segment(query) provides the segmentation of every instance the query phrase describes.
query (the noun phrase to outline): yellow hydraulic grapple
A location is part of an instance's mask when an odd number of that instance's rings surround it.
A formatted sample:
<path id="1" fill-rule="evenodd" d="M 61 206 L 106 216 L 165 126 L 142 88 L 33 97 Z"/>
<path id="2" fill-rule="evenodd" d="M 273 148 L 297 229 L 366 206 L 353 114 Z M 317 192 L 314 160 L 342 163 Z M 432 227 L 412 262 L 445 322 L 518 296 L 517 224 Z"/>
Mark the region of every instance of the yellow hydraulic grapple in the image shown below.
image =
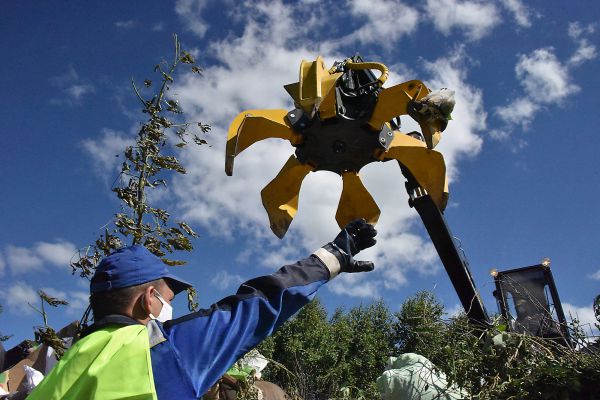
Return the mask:
<path id="1" fill-rule="evenodd" d="M 389 76 L 387 67 L 380 63 L 364 62 L 359 55 L 334 64 L 332 68 L 326 69 L 321 56 L 314 61 L 301 61 L 299 82 L 284 86 L 294 101 L 294 110 L 246 110 L 235 118 L 229 129 L 226 147 L 226 174 L 232 175 L 235 156 L 254 143 L 267 138 L 287 139 L 296 149 L 279 173 L 261 192 L 263 204 L 269 216 L 272 231 L 280 238 L 284 236 L 297 211 L 300 187 L 305 176 L 312 171 L 326 170 L 341 174 L 343 181 L 343 189 L 335 218 L 341 228 L 355 218 L 364 218 L 373 224 L 377 222 L 381 211 L 357 175 L 362 167 L 372 162 L 396 160 L 406 180 L 405 184 L 409 197 L 409 205 L 418 212 L 470 320 L 489 326 L 490 319 L 473 280 L 464 253 L 458 249 L 443 214 L 448 198 L 445 163 L 441 154 L 433 149 L 438 143 L 450 117 L 454 104 L 453 92 L 447 89 L 431 92 L 421 81 L 413 80 L 387 88 L 382 87 Z M 421 132 L 400 132 L 400 117 L 407 114 L 419 124 Z M 380 71 L 377 78 L 372 70 Z"/>
<path id="2" fill-rule="evenodd" d="M 387 67 L 381 63 L 363 62 L 359 55 L 334 64 L 329 70 L 319 56 L 315 61 L 301 61 L 299 82 L 284 86 L 294 101 L 294 109 L 290 111 L 281 109 L 267 110 L 247 110 L 240 113 L 230 125 L 227 139 L 225 168 L 227 175 L 232 175 L 235 157 L 255 142 L 269 138 L 287 139 L 296 149 L 278 174 L 261 192 L 262 200 L 269 217 L 272 231 L 280 238 L 285 235 L 297 211 L 299 192 L 303 180 L 309 172 L 323 170 L 335 172 L 342 176 L 343 188 L 335 219 L 341 227 L 356 218 L 364 218 L 371 223 L 376 223 L 380 214 L 379 208 L 361 181 L 358 174 L 361 168 L 370 162 L 397 160 L 405 174 L 410 176 L 420 190 L 428 194 L 439 210 L 444 210 L 448 196 L 445 164 L 442 154 L 434 150 L 447 123 L 453 104 L 440 105 L 431 98 L 430 91 L 421 81 L 413 80 L 387 88 L 382 87 L 389 76 Z M 419 123 L 422 132 L 401 133 L 400 129 L 400 115 L 409 115 Z M 372 70 L 380 71 L 377 78 Z"/>

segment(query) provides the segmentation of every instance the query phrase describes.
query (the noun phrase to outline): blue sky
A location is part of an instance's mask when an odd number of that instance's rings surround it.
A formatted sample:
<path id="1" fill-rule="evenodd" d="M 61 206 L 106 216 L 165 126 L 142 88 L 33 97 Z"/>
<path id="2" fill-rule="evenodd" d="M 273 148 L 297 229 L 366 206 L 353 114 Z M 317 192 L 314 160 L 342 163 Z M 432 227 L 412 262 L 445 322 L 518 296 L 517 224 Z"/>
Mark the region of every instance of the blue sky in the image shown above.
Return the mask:
<path id="1" fill-rule="evenodd" d="M 29 306 L 39 288 L 66 298 L 72 305 L 50 314 L 50 323 L 57 328 L 80 316 L 87 301 L 87 282 L 70 274 L 69 261 L 77 250 L 93 241 L 120 208 L 109 189 L 117 174 L 116 155 L 132 140 L 142 116 L 128 80 L 152 78 L 152 67 L 163 57 L 171 56 L 171 34 L 175 32 L 204 68 L 204 76 L 179 75 L 174 91 L 189 118 L 213 125 L 208 145 L 181 154 L 189 172 L 156 198 L 156 203 L 170 208 L 175 216 L 187 219 L 201 235 L 179 274 L 197 284 L 203 307 L 232 292 L 243 279 L 272 272 L 282 264 L 303 257 L 333 238 L 338 230 L 334 218 L 342 181 L 332 173 L 311 174 L 302 186 L 299 213 L 282 242 L 270 233 L 267 216 L 260 203 L 260 191 L 276 174 L 294 149 L 287 143 L 273 139 L 256 144 L 238 157 L 233 178 L 223 172 L 226 129 L 233 117 L 246 108 L 293 108 L 282 85 L 296 81 L 300 61 L 322 55 L 328 65 L 359 52 L 365 58 L 390 66 L 388 85 L 420 78 L 432 89 L 447 87 L 456 90 L 457 106 L 439 147 L 449 167 L 451 196 L 446 218 L 469 259 L 474 277 L 490 313 L 496 311 L 489 270 L 533 265 L 549 256 L 563 304 L 587 323 L 593 320 L 591 301 L 600 291 L 600 262 L 597 255 L 600 220 L 597 211 L 600 175 L 597 151 L 598 125 L 600 6 L 594 2 L 518 1 L 425 0 L 419 3 L 383 0 L 311 1 L 288 2 L 181 0 L 174 2 L 13 2 L 5 4 L 0 18 L 3 88 L 0 104 L 2 112 L 0 239 L 0 332 L 14 335 L 8 346 L 31 336 L 31 327 L 42 321 Z M 452 312 L 460 304 L 415 212 L 407 206 L 402 177 L 396 165 L 376 163 L 360 172 L 381 209 L 378 244 L 362 256 L 376 261 L 374 273 L 340 277 L 318 293 L 329 309 L 348 307 L 382 297 L 395 311 L 405 298 L 422 289 L 433 290 Z M 177 300 L 175 314 L 185 313 L 185 301 Z"/>

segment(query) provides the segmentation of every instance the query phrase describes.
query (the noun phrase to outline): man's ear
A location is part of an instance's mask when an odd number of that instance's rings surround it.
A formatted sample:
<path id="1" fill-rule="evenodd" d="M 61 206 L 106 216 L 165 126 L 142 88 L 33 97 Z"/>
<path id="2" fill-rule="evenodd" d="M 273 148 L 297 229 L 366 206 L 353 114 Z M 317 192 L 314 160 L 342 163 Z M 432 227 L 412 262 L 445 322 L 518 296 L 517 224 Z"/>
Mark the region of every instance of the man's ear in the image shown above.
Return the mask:
<path id="1" fill-rule="evenodd" d="M 155 287 L 156 286 L 151 285 L 146 288 L 140 297 L 141 306 L 144 311 L 148 314 L 152 314 L 152 305 L 151 301 Z"/>

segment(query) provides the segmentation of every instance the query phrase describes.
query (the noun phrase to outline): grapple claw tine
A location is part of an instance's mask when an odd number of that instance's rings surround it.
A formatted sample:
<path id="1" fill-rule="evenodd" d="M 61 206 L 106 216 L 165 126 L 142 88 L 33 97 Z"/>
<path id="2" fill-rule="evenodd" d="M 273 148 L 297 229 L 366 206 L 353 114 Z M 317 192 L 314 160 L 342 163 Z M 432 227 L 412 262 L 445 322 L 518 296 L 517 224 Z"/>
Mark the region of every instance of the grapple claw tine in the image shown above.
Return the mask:
<path id="1" fill-rule="evenodd" d="M 418 100 L 427 95 L 430 91 L 420 80 L 411 80 L 382 90 L 379 94 L 377 104 L 368 122 L 368 123 L 374 130 L 378 131 L 382 129 L 383 124 L 398 116 L 408 114 L 408 104 L 412 101 Z"/>
<path id="2" fill-rule="evenodd" d="M 442 154 L 434 150 L 428 149 L 425 143 L 419 140 L 403 134 L 397 131 L 389 149 L 380 156 L 382 161 L 394 159 L 407 168 L 417 181 L 419 185 L 425 189 L 440 210 L 445 208 L 448 198 L 448 188 L 446 176 L 446 167 Z"/>
<path id="3" fill-rule="evenodd" d="M 344 172 L 342 175 L 343 183 L 343 187 L 336 215 L 336 220 L 340 228 L 342 228 L 352 221 L 359 218 L 363 218 L 368 222 L 372 224 L 376 224 L 380 215 L 380 210 L 378 206 L 371 195 L 365 187 L 357 173 L 353 172 Z"/>
<path id="4" fill-rule="evenodd" d="M 422 118 L 418 115 L 411 115 L 419 125 L 427 146 L 430 150 L 431 149 L 435 148 L 441 139 L 441 134 L 444 129 L 440 120 L 427 120 L 426 118 Z"/>
<path id="5" fill-rule="evenodd" d="M 301 164 L 296 157 L 292 155 L 277 175 L 261 192 L 262 201 L 268 215 L 271 229 L 275 235 L 281 239 L 287 231 L 297 211 L 299 194 L 302 182 L 307 174 L 313 170 L 314 168 L 307 164 Z"/>
<path id="6" fill-rule="evenodd" d="M 227 175 L 231 176 L 233 172 L 234 160 L 237 155 L 256 142 L 269 138 L 279 138 L 288 140 L 294 145 L 301 143 L 301 135 L 293 131 L 286 117 L 288 111 L 279 109 L 273 110 L 247 110 L 237 115 L 229 127 L 226 148 L 226 153 L 225 170 Z"/>

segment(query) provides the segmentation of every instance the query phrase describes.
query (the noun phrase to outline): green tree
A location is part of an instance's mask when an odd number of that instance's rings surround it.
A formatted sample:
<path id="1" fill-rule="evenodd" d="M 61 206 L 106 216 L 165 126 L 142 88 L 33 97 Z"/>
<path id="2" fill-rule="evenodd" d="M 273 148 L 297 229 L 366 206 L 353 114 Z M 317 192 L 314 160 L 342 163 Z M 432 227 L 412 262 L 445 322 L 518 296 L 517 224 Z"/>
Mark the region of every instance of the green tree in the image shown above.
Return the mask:
<path id="1" fill-rule="evenodd" d="M 346 359 L 346 370 L 344 375 L 349 386 L 356 389 L 349 392 L 356 397 L 364 397 L 368 399 L 377 398 L 378 394 L 375 384 L 376 379 L 384 369 L 388 357 L 395 353 L 395 337 L 393 329 L 393 316 L 389 309 L 382 300 L 369 305 L 362 305 L 353 308 L 343 317 L 349 325 L 349 337 L 347 342 Z"/>
<path id="2" fill-rule="evenodd" d="M 269 368 L 265 378 L 282 385 L 288 391 L 304 399 L 324 400 L 334 398 L 348 398 L 369 399 L 378 397 L 374 380 L 381 374 L 388 356 L 392 354 L 394 346 L 392 323 L 392 315 L 383 302 L 353 308 L 348 312 L 338 308 L 329 320 L 326 311 L 318 300 L 314 300 L 302 309 L 295 318 L 285 324 L 276 334 L 261 345 L 261 352 L 286 368 Z"/>
<path id="3" fill-rule="evenodd" d="M 210 126 L 199 122 L 187 122 L 182 120 L 183 112 L 176 99 L 169 92 L 174 80 L 176 69 L 181 65 L 187 65 L 193 73 L 200 74 L 201 70 L 190 53 L 182 49 L 176 35 L 174 35 L 174 54 L 171 62 L 163 61 L 155 65 L 154 72 L 159 75 L 158 84 L 149 79 L 143 80 L 143 90 L 131 79 L 133 90 L 142 107 L 142 113 L 147 116 L 146 122 L 141 125 L 134 144 L 124 149 L 118 183 L 112 190 L 120 201 L 122 212 L 116 213 L 113 222 L 93 244 L 80 251 L 79 257 L 71 264 L 74 273 L 78 273 L 83 277 L 91 276 L 100 259 L 126 244 L 142 244 L 169 265 L 183 265 L 184 261 L 168 258 L 167 254 L 176 251 L 191 251 L 193 246 L 190 240 L 198 236 L 185 221 L 171 221 L 169 212 L 165 209 L 151 205 L 148 199 L 148 192 L 167 186 L 170 173 L 185 174 L 186 170 L 174 153 L 190 144 L 201 145 L 208 143 L 202 136 L 210 131 Z M 189 289 L 188 296 L 190 310 L 197 308 L 194 289 Z"/>
<path id="4" fill-rule="evenodd" d="M 397 317 L 398 352 L 416 352 L 430 359 L 448 377 L 449 381 L 468 391 L 477 399 L 496 399 L 503 398 L 526 399 L 585 399 L 600 398 L 600 355 L 582 353 L 553 340 L 506 332 L 506 326 L 498 317 L 490 328 L 486 329 L 471 324 L 464 313 L 448 321 L 443 320 L 443 307 L 433 294 L 421 291 L 404 302 Z"/>
<path id="5" fill-rule="evenodd" d="M 261 346 L 261 352 L 275 361 L 266 371 L 265 377 L 282 386 L 290 393 L 306 400 L 374 399 L 379 397 L 374 384 L 383 371 L 388 356 L 409 352 L 421 354 L 436 364 L 433 373 L 444 372 L 450 382 L 466 390 L 475 399 L 600 399 L 600 353 L 578 351 L 552 340 L 506 332 L 506 326 L 499 318 L 487 329 L 471 324 L 464 313 L 448 320 L 444 320 L 444 307 L 431 292 L 420 292 L 404 301 L 399 312 L 392 315 L 383 301 L 355 307 L 347 312 L 338 308 L 330 319 L 321 303 L 313 301 Z"/>
<path id="6" fill-rule="evenodd" d="M 303 308 L 296 317 L 279 329 L 277 333 L 261 345 L 261 352 L 280 364 L 285 365 L 286 369 L 273 369 L 267 374 L 266 378 L 282 385 L 290 392 L 294 393 L 302 399 L 324 399 L 329 397 L 337 388 L 330 385 L 336 371 L 335 367 L 340 359 L 338 338 L 327 318 L 327 312 L 318 300 L 314 300 Z"/>
<path id="7" fill-rule="evenodd" d="M 141 123 L 134 144 L 124 149 L 119 176 L 112 190 L 120 202 L 121 212 L 114 214 L 114 219 L 94 243 L 79 251 L 79 255 L 71 264 L 73 272 L 85 278 L 91 277 L 100 259 L 127 244 L 142 244 L 170 266 L 183 265 L 184 261 L 170 258 L 166 255 L 178 251 L 193 251 L 191 239 L 199 237 L 185 221 L 171 221 L 169 212 L 165 209 L 153 206 L 148 200 L 150 191 L 167 186 L 169 178 L 173 173 L 185 174 L 186 170 L 174 154 L 189 144 L 200 146 L 208 143 L 203 137 L 210 131 L 210 126 L 199 122 L 188 122 L 183 120 L 183 112 L 176 98 L 169 93 L 178 67 L 186 65 L 191 73 L 201 74 L 202 70 L 197 66 L 193 56 L 182 48 L 178 38 L 174 35 L 174 54 L 170 62 L 164 60 L 154 66 L 154 71 L 159 77 L 156 86 L 151 79 L 145 79 L 139 88 L 131 78 L 133 92 L 141 104 L 146 121 Z M 44 320 L 44 326 L 37 327 L 35 333 L 36 341 L 54 347 L 58 358 L 64 351 L 64 344 L 47 322 L 47 314 L 44 304 L 55 307 L 67 303 L 62 300 L 51 297 L 40 291 L 41 309 L 33 308 L 41 314 Z M 198 307 L 195 290 L 191 287 L 188 291 L 188 306 L 191 312 Z M 82 319 L 85 324 L 88 315 L 87 311 Z M 8 338 L 0 335 L 0 339 Z"/>
<path id="8" fill-rule="evenodd" d="M 433 354 L 444 342 L 443 332 L 445 327 L 443 319 L 444 310 L 443 306 L 435 297 L 431 292 L 421 291 L 404 301 L 399 312 L 396 315 L 395 327 L 396 331 L 396 339 L 399 353 L 405 353 L 410 352 L 424 354 L 424 353 Z"/>

